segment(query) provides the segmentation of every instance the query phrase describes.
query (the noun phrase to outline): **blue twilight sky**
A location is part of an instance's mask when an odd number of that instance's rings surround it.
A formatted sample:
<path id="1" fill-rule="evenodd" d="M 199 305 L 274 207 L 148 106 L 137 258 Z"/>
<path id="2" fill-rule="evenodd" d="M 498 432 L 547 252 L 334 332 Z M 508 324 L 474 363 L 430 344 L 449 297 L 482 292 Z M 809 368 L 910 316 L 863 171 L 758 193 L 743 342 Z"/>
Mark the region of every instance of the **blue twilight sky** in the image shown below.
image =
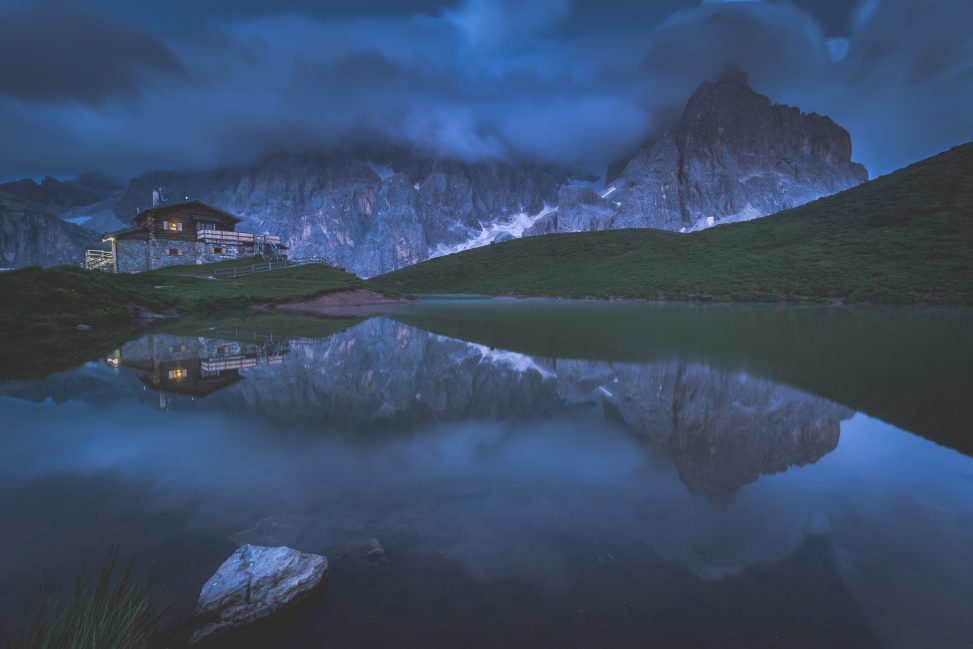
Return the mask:
<path id="1" fill-rule="evenodd" d="M 973 2 L 966 0 L 767 0 L 760 1 L 636 0 L 420 0 L 402 3 L 389 0 L 276 1 L 92 0 L 85 2 L 0 0 L 0 178 L 72 174 L 96 169 L 124 177 L 155 168 L 192 168 L 253 161 L 272 152 L 322 150 L 379 142 L 416 146 L 432 154 L 467 159 L 499 158 L 596 165 L 625 154 L 647 135 L 665 129 L 678 115 L 692 89 L 730 60 L 750 71 L 752 85 L 775 100 L 829 115 L 852 133 L 855 156 L 875 176 L 973 138 Z"/>

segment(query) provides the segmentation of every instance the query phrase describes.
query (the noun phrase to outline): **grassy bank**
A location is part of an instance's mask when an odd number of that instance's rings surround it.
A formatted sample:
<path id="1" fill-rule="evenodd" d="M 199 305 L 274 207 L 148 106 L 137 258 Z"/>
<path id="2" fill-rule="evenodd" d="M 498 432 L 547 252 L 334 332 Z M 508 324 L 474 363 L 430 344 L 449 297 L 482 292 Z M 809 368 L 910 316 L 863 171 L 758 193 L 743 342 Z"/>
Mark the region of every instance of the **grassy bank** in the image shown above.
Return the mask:
<path id="1" fill-rule="evenodd" d="M 0 314 L 0 335 L 63 331 L 81 324 L 98 327 L 124 328 L 137 322 L 140 311 L 181 313 L 238 309 L 259 302 L 283 302 L 332 291 L 361 287 L 364 282 L 350 273 L 323 265 L 310 265 L 236 278 L 212 279 L 208 277 L 215 268 L 228 266 L 224 263 L 202 266 L 182 266 L 136 274 L 114 274 L 83 270 L 67 266 L 45 269 L 33 267 L 0 273 L 0 291 L 5 305 Z M 250 265 L 250 259 L 232 263 Z"/>
<path id="2" fill-rule="evenodd" d="M 610 298 L 614 297 L 683 300 L 820 301 L 838 298 L 850 301 L 892 303 L 973 303 L 973 142 L 954 149 L 848 191 L 759 220 L 721 226 L 697 233 L 683 234 L 653 230 L 623 230 L 528 237 L 442 257 L 371 279 L 369 287 L 411 294 L 465 293 L 470 294 Z"/>

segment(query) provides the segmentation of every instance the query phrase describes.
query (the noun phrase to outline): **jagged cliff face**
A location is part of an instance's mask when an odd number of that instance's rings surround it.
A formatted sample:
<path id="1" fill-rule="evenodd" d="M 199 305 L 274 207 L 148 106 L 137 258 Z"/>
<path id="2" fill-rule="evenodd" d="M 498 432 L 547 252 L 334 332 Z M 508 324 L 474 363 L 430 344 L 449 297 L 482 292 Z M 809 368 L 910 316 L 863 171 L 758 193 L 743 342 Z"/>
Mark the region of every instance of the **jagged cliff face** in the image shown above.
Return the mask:
<path id="1" fill-rule="evenodd" d="M 513 234 L 519 236 L 525 226 L 517 226 L 556 202 L 558 189 L 566 180 L 566 172 L 534 165 L 513 165 L 501 162 L 477 163 L 433 161 L 398 152 L 379 164 L 350 155 L 320 156 L 278 155 L 252 167 L 214 172 L 157 172 L 134 179 L 115 209 L 119 215 L 135 214 L 137 207 L 146 207 L 152 188 L 162 185 L 173 200 L 189 196 L 238 215 L 244 219 L 237 229 L 278 234 L 289 244 L 291 257 L 319 256 L 361 275 L 371 276 L 462 248 L 478 238 L 487 243 L 495 238 L 490 227 L 510 222 Z"/>
<path id="2" fill-rule="evenodd" d="M 0 191 L 0 268 L 11 268 L 31 265 L 50 266 L 61 264 L 80 264 L 86 248 L 102 248 L 99 237 L 93 232 L 67 222 L 39 208 L 36 204 Z"/>
<path id="3" fill-rule="evenodd" d="M 850 134 L 825 116 L 803 113 L 797 108 L 772 103 L 770 99 L 751 90 L 743 73 L 731 67 L 718 82 L 703 82 L 688 102 L 679 124 L 658 139 L 648 142 L 626 165 L 620 177 L 599 194 L 588 192 L 560 204 L 558 213 L 537 229 L 542 232 L 645 227 L 679 231 L 698 230 L 721 223 L 746 220 L 775 213 L 855 186 L 869 179 L 865 167 L 851 161 Z"/>

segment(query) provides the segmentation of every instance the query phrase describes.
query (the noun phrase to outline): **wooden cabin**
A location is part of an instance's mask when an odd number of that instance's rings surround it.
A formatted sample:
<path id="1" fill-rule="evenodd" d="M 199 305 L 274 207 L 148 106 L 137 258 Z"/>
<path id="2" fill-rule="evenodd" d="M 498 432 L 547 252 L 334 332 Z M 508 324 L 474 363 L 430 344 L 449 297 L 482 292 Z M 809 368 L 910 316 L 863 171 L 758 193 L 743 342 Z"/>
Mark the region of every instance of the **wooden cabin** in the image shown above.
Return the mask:
<path id="1" fill-rule="evenodd" d="M 102 264 L 101 269 L 130 273 L 151 270 L 171 265 L 212 263 L 240 257 L 260 256 L 269 259 L 281 259 L 286 257 L 286 249 L 278 236 L 266 234 L 260 235 L 235 230 L 241 219 L 233 215 L 195 200 L 172 204 L 160 204 L 155 191 L 153 197 L 154 206 L 139 212 L 133 220 L 133 227 L 106 235 L 101 239 L 111 244 L 110 257 Z"/>

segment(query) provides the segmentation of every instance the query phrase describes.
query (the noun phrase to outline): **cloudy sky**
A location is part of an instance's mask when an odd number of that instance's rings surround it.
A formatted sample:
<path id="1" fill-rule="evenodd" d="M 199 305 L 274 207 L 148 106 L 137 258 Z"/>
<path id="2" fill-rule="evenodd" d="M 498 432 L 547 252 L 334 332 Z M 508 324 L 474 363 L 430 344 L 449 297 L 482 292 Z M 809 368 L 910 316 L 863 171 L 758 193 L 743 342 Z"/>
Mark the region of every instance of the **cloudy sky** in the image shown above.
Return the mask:
<path id="1" fill-rule="evenodd" d="M 249 162 L 273 152 L 319 150 L 378 141 L 414 145 L 436 155 L 468 159 L 503 158 L 595 165 L 626 153 L 645 136 L 672 123 L 696 85 L 732 59 L 749 71 L 753 87 L 778 101 L 828 115 L 851 132 L 856 157 L 875 176 L 973 138 L 973 2 L 966 0 L 797 0 L 724 2 L 689 0 L 453 0 L 332 0 L 328 2 L 235 0 L 89 0 L 85 2 L 0 0 L 0 179 L 49 175 L 62 177 L 94 169 L 125 177 L 156 168 L 194 168 Z"/>

